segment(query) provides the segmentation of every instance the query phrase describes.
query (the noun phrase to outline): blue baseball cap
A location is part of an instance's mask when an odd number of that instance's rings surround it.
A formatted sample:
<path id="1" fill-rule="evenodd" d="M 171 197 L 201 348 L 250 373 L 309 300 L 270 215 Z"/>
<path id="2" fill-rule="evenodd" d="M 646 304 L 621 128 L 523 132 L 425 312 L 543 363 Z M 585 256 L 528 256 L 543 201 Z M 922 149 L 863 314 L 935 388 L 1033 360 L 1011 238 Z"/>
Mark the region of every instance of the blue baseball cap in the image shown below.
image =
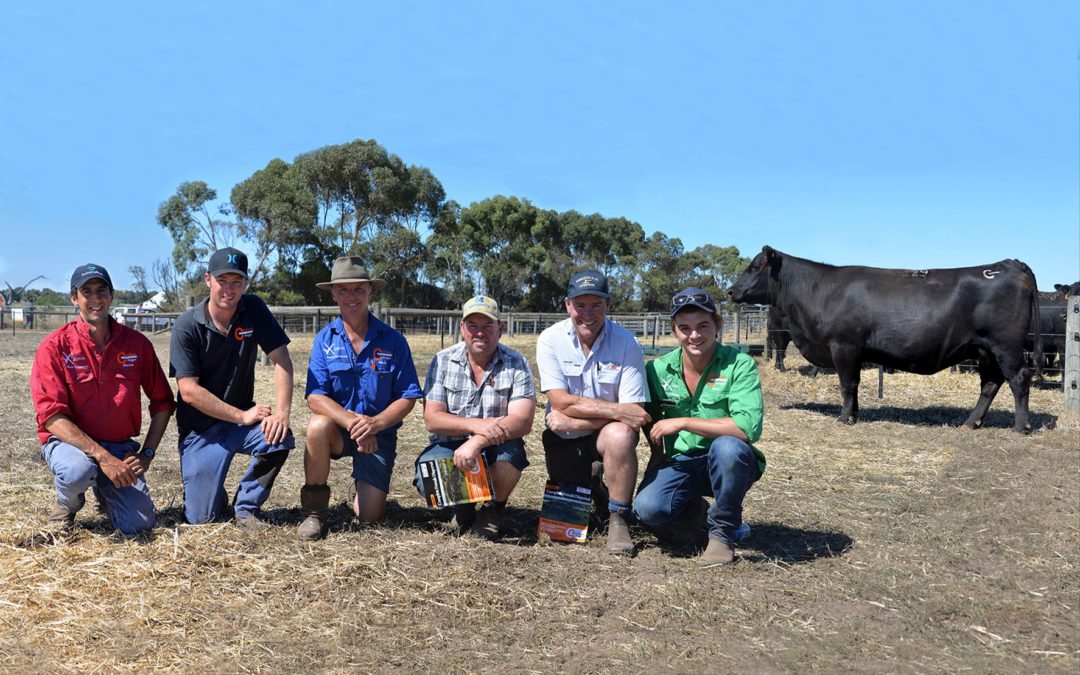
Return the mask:
<path id="1" fill-rule="evenodd" d="M 100 279 L 105 281 L 111 294 L 113 291 L 113 286 L 110 276 L 106 269 L 102 266 L 90 263 L 77 267 L 73 273 L 71 279 L 70 286 L 73 291 L 80 288 L 89 281 L 95 279 Z"/>
<path id="2" fill-rule="evenodd" d="M 582 295 L 593 295 L 605 298 L 610 298 L 608 287 L 608 280 L 603 274 L 596 270 L 592 269 L 578 271 L 570 279 L 567 294 L 567 299 L 573 299 Z"/>
<path id="3" fill-rule="evenodd" d="M 674 295 L 671 302 L 670 315 L 673 319 L 678 312 L 688 308 L 697 308 L 714 315 L 717 313 L 716 305 L 710 294 L 702 289 L 694 287 L 689 287 Z"/>

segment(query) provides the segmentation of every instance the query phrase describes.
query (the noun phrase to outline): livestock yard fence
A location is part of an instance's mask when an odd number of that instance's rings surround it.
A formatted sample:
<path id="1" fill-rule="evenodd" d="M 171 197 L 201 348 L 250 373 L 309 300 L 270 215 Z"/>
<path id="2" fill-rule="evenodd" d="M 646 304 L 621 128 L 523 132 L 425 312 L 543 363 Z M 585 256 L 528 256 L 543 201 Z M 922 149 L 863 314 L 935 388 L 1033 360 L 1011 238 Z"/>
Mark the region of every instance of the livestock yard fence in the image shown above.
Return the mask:
<path id="1" fill-rule="evenodd" d="M 452 344 L 461 316 L 460 310 L 443 310 L 382 307 L 377 304 L 371 308 L 379 318 L 406 335 L 419 334 L 446 336 Z M 748 350 L 759 354 L 764 345 L 768 313 L 768 306 L 749 306 L 738 311 L 724 313 L 724 342 L 729 343 L 750 343 Z M 73 309 L 41 306 L 28 310 L 24 308 L 6 308 L 0 311 L 0 331 L 33 330 L 48 332 L 76 318 L 77 314 Z M 271 306 L 270 310 L 288 334 L 315 334 L 338 316 L 337 306 Z M 632 332 L 646 347 L 655 348 L 660 339 L 671 335 L 669 316 L 665 313 L 646 313 L 630 314 L 610 314 L 610 318 Z M 503 312 L 507 335 L 536 334 L 567 317 L 566 313 Z M 141 312 L 114 316 L 128 326 L 147 333 L 158 333 L 170 330 L 179 313 Z"/>
<path id="2" fill-rule="evenodd" d="M 456 342 L 460 310 L 389 308 L 375 304 L 372 309 L 379 318 L 406 335 L 415 334 L 439 335 L 444 346 Z M 1067 409 L 1080 414 L 1080 298 L 1072 298 L 1067 307 L 1067 328 L 1064 336 L 1066 349 L 1054 366 L 1044 369 L 1045 375 L 1060 376 Z M 723 314 L 723 343 L 738 345 L 750 355 L 759 356 L 765 352 L 769 306 L 749 305 Z M 77 317 L 75 309 L 50 306 L 27 306 L 23 307 L 4 307 L 0 312 L 0 331 L 50 331 Z M 666 313 L 615 313 L 609 317 L 634 334 L 651 356 L 666 350 L 657 343 L 671 336 L 670 320 Z M 335 306 L 272 306 L 271 311 L 288 334 L 313 334 L 335 319 L 339 313 Z M 565 312 L 511 312 L 503 313 L 507 335 L 538 334 L 548 327 L 566 318 Z M 117 315 L 126 325 L 146 333 L 169 332 L 179 313 L 136 312 Z M 879 371 L 879 397 L 883 386 L 883 373 Z"/>

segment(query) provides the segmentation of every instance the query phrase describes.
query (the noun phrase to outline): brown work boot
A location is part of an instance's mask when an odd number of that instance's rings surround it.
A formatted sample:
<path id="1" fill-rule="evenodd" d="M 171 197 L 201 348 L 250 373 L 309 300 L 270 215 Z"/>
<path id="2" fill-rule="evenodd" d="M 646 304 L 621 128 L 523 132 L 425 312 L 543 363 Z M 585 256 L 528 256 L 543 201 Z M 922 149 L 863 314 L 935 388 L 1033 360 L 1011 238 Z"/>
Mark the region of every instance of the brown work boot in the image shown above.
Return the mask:
<path id="1" fill-rule="evenodd" d="M 477 520 L 476 503 L 466 503 L 453 505 L 454 515 L 450 522 L 451 528 L 455 534 L 463 534 L 470 529 Z"/>
<path id="2" fill-rule="evenodd" d="M 735 551 L 733 545 L 729 542 L 725 540 L 710 537 L 707 547 L 701 555 L 699 559 L 702 564 L 708 566 L 731 564 L 735 560 Z"/>
<path id="3" fill-rule="evenodd" d="M 673 544 L 687 546 L 698 543 L 704 535 L 704 521 L 709 507 L 708 503 L 703 497 L 699 497 L 691 505 L 686 514 L 681 519 L 658 534 Z"/>
<path id="4" fill-rule="evenodd" d="M 250 532 L 263 532 L 270 529 L 271 525 L 266 521 L 253 513 L 244 515 L 235 515 L 233 523 L 238 528 Z"/>
<path id="5" fill-rule="evenodd" d="M 305 517 L 296 530 L 298 538 L 305 541 L 314 541 L 323 537 L 327 518 L 331 490 L 327 484 L 320 485 L 305 485 L 301 488 L 300 497 L 302 513 Z"/>
<path id="6" fill-rule="evenodd" d="M 607 545 L 608 552 L 615 555 L 629 555 L 633 550 L 634 546 L 630 535 L 629 528 L 623 515 L 619 513 L 610 513 L 608 524 Z"/>
<path id="7" fill-rule="evenodd" d="M 76 515 L 76 511 L 70 511 L 59 503 L 55 503 L 50 514 L 48 521 L 48 530 L 53 533 L 58 534 L 70 532 L 73 529 Z"/>
<path id="8" fill-rule="evenodd" d="M 503 509 L 493 504 L 489 504 L 480 508 L 476 513 L 476 518 L 469 531 L 473 535 L 492 542 L 498 540 L 500 528 L 503 516 Z"/>

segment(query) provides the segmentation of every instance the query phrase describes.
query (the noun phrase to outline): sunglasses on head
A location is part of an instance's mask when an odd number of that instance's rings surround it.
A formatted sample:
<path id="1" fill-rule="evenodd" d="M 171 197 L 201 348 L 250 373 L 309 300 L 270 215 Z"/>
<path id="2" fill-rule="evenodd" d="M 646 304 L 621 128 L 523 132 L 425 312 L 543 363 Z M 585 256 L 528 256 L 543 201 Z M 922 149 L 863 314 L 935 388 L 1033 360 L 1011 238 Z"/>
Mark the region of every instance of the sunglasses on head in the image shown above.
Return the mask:
<path id="1" fill-rule="evenodd" d="M 688 303 L 701 304 L 711 304 L 712 300 L 708 293 L 695 293 L 693 294 L 680 294 L 673 297 L 671 303 L 673 307 L 679 307 Z"/>

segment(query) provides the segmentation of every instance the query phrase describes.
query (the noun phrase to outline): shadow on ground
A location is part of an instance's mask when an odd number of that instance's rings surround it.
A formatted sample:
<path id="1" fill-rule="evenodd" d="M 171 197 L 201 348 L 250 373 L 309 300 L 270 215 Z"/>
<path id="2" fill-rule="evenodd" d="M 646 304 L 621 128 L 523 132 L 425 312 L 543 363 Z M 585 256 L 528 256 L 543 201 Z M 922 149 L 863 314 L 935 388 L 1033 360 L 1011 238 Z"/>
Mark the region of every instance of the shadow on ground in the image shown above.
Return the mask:
<path id="1" fill-rule="evenodd" d="M 970 414 L 971 409 L 951 406 L 933 406 L 922 408 L 906 408 L 890 406 L 860 408 L 858 418 L 860 422 L 894 422 L 916 426 L 927 426 L 931 427 L 946 426 L 960 427 Z M 842 407 L 838 404 L 802 403 L 780 405 L 782 410 L 801 410 L 838 418 Z M 983 428 L 1012 429 L 1014 422 L 1014 415 L 1012 411 L 1004 410 L 989 410 L 983 419 Z M 1057 417 L 1051 414 L 1032 411 L 1030 416 L 1032 429 L 1053 429 L 1057 423 Z"/>

